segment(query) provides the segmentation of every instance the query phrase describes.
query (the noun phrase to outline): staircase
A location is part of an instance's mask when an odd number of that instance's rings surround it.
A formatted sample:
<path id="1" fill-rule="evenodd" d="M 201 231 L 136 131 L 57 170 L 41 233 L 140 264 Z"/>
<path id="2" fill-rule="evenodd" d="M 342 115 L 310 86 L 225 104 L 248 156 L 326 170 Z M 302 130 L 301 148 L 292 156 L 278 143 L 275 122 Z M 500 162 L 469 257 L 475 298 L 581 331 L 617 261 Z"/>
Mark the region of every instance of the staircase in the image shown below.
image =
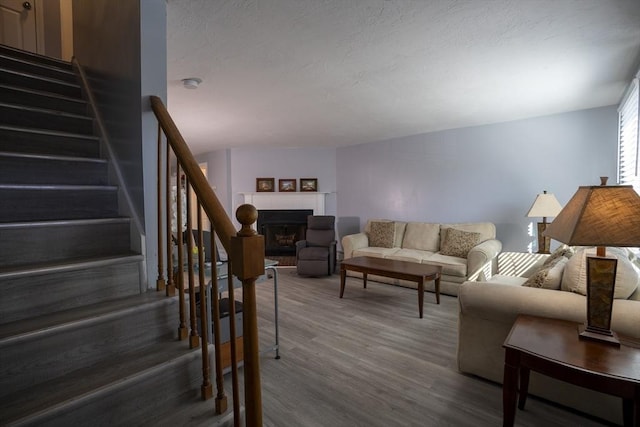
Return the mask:
<path id="1" fill-rule="evenodd" d="M 178 299 L 166 297 L 163 292 L 147 291 L 142 281 L 144 256 L 131 251 L 130 219 L 119 214 L 117 187 L 109 181 L 109 162 L 101 157 L 101 141 L 94 133 L 93 120 L 71 64 L 24 52 L 0 45 L 0 232 L 0 425 L 70 426 L 161 425 L 169 419 L 164 415 L 199 403 L 199 388 L 202 381 L 200 351 L 189 349 L 186 341 L 177 341 Z M 211 402 L 206 425 L 216 425 Z"/>

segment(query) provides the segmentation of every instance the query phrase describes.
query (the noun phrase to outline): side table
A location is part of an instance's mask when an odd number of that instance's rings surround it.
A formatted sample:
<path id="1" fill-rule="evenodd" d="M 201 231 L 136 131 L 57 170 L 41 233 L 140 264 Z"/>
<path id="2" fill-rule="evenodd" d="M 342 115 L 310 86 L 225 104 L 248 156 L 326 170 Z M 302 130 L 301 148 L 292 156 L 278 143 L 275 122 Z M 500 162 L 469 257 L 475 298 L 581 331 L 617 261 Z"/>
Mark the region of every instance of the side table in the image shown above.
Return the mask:
<path id="1" fill-rule="evenodd" d="M 619 348 L 598 342 L 578 339 L 578 323 L 560 320 L 523 315 L 519 315 L 504 343 L 505 353 L 503 396 L 504 426 L 513 426 L 516 412 L 516 399 L 519 388 L 518 409 L 524 409 L 527 397 L 530 370 L 576 385 L 595 390 L 622 398 L 622 407 L 625 426 L 640 426 L 640 340 L 620 336 L 621 345 Z"/>

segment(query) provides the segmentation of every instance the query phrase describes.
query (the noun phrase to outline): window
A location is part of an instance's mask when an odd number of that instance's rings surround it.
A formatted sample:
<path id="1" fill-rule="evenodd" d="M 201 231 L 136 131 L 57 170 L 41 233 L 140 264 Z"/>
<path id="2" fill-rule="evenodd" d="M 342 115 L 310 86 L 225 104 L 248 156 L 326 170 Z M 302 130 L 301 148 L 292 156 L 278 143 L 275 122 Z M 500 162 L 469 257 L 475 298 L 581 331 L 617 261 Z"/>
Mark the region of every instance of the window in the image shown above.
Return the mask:
<path id="1" fill-rule="evenodd" d="M 639 159 L 640 153 L 639 126 L 638 120 L 640 107 L 639 90 L 639 82 L 637 77 L 632 82 L 618 110 L 619 114 L 619 141 L 618 164 L 618 183 L 626 185 L 632 184 L 636 191 L 640 194 L 640 163 Z"/>
<path id="2" fill-rule="evenodd" d="M 632 184 L 637 193 L 640 193 L 640 141 L 639 122 L 640 108 L 639 83 L 640 71 L 637 77 L 633 80 L 625 96 L 622 101 L 618 110 L 619 114 L 619 140 L 618 163 L 618 178 L 619 184 L 627 185 Z M 630 248 L 635 252 L 637 256 L 640 256 L 640 248 Z"/>

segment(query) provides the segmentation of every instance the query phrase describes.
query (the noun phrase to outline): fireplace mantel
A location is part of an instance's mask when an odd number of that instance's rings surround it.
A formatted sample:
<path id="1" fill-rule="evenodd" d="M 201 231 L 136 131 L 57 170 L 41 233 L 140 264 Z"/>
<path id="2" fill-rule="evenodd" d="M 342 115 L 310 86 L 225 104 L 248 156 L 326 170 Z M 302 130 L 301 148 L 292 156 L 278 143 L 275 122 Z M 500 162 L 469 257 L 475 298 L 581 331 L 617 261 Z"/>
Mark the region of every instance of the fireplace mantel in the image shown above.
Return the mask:
<path id="1" fill-rule="evenodd" d="M 259 210 L 266 209 L 313 209 L 314 215 L 325 215 L 325 204 L 326 192 L 254 192 L 246 193 L 240 193 L 244 198 L 244 203 L 251 204 Z"/>

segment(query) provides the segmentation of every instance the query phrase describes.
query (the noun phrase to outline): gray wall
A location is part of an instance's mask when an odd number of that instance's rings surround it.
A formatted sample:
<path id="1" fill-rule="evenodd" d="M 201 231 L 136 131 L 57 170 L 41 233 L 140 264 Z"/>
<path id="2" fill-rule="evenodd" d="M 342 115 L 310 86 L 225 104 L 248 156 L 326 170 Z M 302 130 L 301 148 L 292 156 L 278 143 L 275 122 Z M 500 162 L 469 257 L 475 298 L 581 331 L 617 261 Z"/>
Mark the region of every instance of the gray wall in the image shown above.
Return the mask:
<path id="1" fill-rule="evenodd" d="M 107 129 L 112 148 L 120 166 L 136 212 L 141 221 L 144 210 L 143 177 L 141 165 L 142 161 L 142 132 L 140 119 L 142 115 L 142 106 L 140 101 L 141 85 L 140 2 L 136 0 L 95 0 L 91 1 L 75 0 L 73 4 L 74 46 L 74 55 L 87 73 Z"/>
<path id="2" fill-rule="evenodd" d="M 256 192 L 256 177 L 274 177 L 277 188 L 278 179 L 294 178 L 298 180 L 299 187 L 299 178 L 318 178 L 318 191 L 331 193 L 326 195 L 325 214 L 330 215 L 337 215 L 336 188 L 336 148 L 266 148 L 260 149 L 236 148 L 230 150 L 230 191 L 232 202 L 230 216 L 235 222 L 235 210 L 243 201 L 240 192 Z"/>
<path id="3" fill-rule="evenodd" d="M 611 106 L 504 123 L 444 131 L 386 141 L 339 148 L 336 153 L 338 224 L 339 237 L 361 230 L 367 219 L 376 218 L 436 222 L 490 221 L 496 224 L 498 237 L 503 243 L 503 251 L 537 251 L 536 237 L 530 233 L 530 225 L 542 219 L 525 217 L 536 195 L 544 190 L 555 194 L 562 206 L 568 201 L 580 185 L 598 185 L 600 176 L 609 176 L 612 184 L 616 179 L 617 139 L 617 107 Z M 558 244 L 552 241 L 552 248 Z"/>
<path id="4" fill-rule="evenodd" d="M 166 101 L 166 2 L 153 0 L 73 0 L 74 55 L 87 72 L 102 115 L 116 160 L 119 166 L 132 203 L 133 215 L 142 226 L 145 237 L 141 249 L 147 258 L 147 275 L 153 284 L 157 274 L 156 197 L 155 185 L 156 175 L 156 152 L 157 124 L 150 109 L 148 95 L 157 95 Z"/>
<path id="5" fill-rule="evenodd" d="M 166 28 L 167 15 L 165 2 L 154 0 L 140 0 L 141 16 L 140 26 L 141 52 L 141 88 L 140 97 L 136 100 L 141 106 L 142 168 L 144 192 L 144 222 L 148 231 L 145 233 L 147 276 L 149 280 L 148 287 L 155 288 L 155 280 L 157 277 L 158 247 L 157 222 L 157 129 L 158 123 L 149 103 L 149 96 L 154 95 L 160 97 L 166 105 L 167 101 L 167 53 L 166 41 L 167 37 Z"/>
<path id="6" fill-rule="evenodd" d="M 216 151 L 199 156 L 197 160 L 209 162 L 209 179 L 233 221 L 235 209 L 243 201 L 239 193 L 255 191 L 255 177 L 289 178 L 319 177 L 319 191 L 331 192 L 327 197 L 327 214 L 336 214 L 338 237 L 361 231 L 368 218 L 380 218 L 417 221 L 446 222 L 488 221 L 496 224 L 498 237 L 503 243 L 505 251 L 538 251 L 534 224 L 542 219 L 525 217 L 537 194 L 545 190 L 554 193 L 563 206 L 580 185 L 599 185 L 599 176 L 610 176 L 610 183 L 615 183 L 617 158 L 617 112 L 615 106 L 611 106 L 498 124 L 457 129 L 341 148 L 242 148 Z"/>
<path id="7" fill-rule="evenodd" d="M 209 182 L 214 188 L 214 192 L 230 217 L 232 212 L 231 208 L 232 204 L 230 170 L 230 149 L 223 149 L 196 156 L 197 163 L 207 163 L 207 178 Z"/>

